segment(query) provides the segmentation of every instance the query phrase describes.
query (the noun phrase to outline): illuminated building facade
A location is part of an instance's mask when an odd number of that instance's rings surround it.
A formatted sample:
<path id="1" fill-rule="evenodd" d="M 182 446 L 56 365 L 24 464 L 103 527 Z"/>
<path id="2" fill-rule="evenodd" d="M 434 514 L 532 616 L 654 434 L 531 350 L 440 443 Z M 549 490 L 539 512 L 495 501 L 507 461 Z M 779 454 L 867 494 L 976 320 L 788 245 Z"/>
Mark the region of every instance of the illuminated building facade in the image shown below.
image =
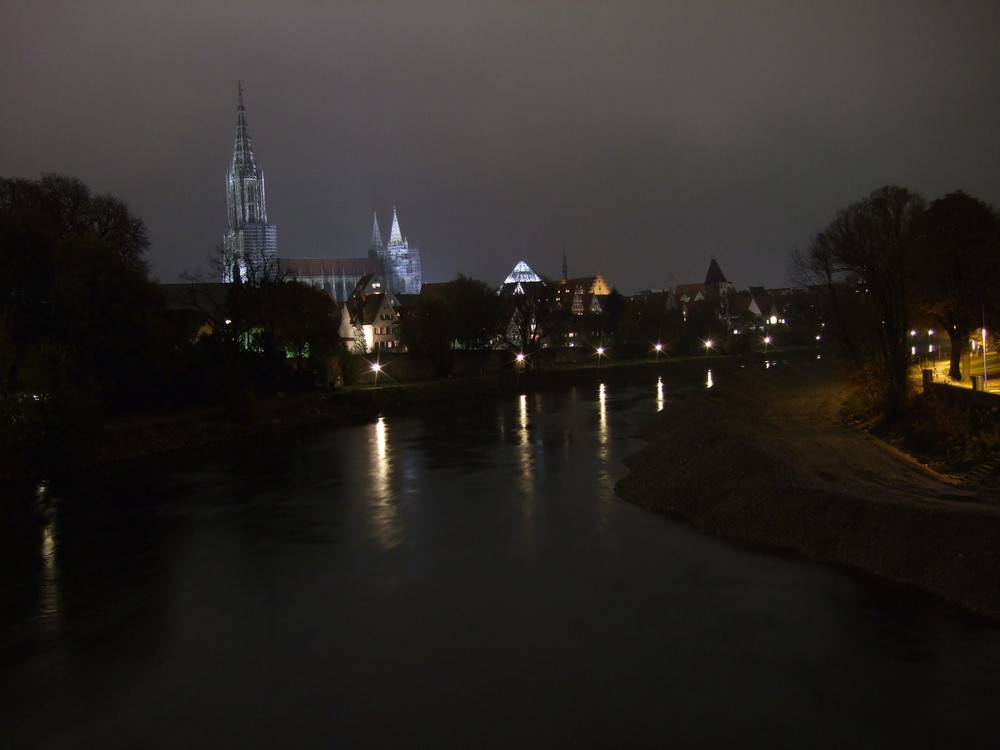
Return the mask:
<path id="1" fill-rule="evenodd" d="M 263 173 L 256 164 L 249 134 L 241 84 L 238 89 L 238 108 L 236 133 L 232 160 L 227 176 L 228 229 L 223 239 L 222 277 L 224 282 L 241 281 L 257 281 L 267 278 L 276 278 L 278 273 L 277 242 L 277 228 L 267 222 L 264 180 Z"/>

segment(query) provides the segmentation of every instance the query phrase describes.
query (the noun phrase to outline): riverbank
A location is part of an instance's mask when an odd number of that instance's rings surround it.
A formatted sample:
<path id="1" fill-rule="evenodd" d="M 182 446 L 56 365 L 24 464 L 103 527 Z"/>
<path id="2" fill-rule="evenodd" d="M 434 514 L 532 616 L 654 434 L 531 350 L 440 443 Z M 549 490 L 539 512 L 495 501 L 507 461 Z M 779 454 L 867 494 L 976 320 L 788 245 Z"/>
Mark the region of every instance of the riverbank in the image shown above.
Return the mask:
<path id="1" fill-rule="evenodd" d="M 1000 499 L 994 491 L 974 489 L 931 470 L 860 429 L 842 424 L 838 414 L 848 392 L 821 364 L 741 372 L 712 389 L 690 395 L 655 416 L 641 432 L 648 445 L 625 461 L 631 472 L 615 487 L 620 497 L 646 508 L 684 518 L 710 532 L 799 552 L 815 560 L 856 567 L 899 582 L 915 585 L 991 619 L 1000 620 Z"/>
<path id="2" fill-rule="evenodd" d="M 0 481 L 32 479 L 93 466 L 200 447 L 279 431 L 319 425 L 335 425 L 423 408 L 433 408 L 434 404 L 569 387 L 594 382 L 641 382 L 660 375 L 673 382 L 696 377 L 704 371 L 705 359 L 696 358 L 653 361 L 638 360 L 587 366 L 571 365 L 519 371 L 512 369 L 476 377 L 427 379 L 421 381 L 395 382 L 388 373 L 378 385 L 343 387 L 324 392 L 263 399 L 244 395 L 229 404 L 203 409 L 143 414 L 128 418 L 109 420 L 93 426 L 85 439 L 77 441 L 76 450 L 57 459 L 47 456 L 32 456 L 32 461 L 7 462 L 0 456 Z M 712 365 L 721 371 L 735 367 L 734 360 L 719 357 Z"/>

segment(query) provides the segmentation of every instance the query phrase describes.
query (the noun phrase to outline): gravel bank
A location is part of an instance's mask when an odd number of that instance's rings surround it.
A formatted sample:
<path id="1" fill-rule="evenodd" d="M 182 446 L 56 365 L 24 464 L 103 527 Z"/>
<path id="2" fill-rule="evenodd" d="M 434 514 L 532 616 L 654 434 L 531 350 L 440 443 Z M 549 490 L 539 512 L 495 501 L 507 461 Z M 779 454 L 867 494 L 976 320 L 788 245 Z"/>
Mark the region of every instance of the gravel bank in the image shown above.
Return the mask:
<path id="1" fill-rule="evenodd" d="M 641 432 L 648 445 L 625 461 L 631 472 L 615 487 L 621 497 L 646 508 L 683 517 L 704 530 L 800 552 L 813 559 L 859 567 L 889 579 L 915 585 L 990 618 L 1000 620 L 1000 500 L 994 492 L 976 490 L 935 472 L 863 431 L 843 424 L 838 415 L 846 390 L 818 363 L 737 374 L 723 385 L 686 397 L 658 414 Z"/>

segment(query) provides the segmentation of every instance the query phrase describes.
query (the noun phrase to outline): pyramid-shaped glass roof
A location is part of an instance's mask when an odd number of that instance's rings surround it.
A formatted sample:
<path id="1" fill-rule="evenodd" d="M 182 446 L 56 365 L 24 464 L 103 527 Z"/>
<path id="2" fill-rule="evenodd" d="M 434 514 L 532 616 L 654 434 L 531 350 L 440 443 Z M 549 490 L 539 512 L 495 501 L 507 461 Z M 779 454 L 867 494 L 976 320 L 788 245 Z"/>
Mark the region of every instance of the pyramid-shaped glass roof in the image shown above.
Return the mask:
<path id="1" fill-rule="evenodd" d="M 520 261 L 516 265 L 511 273 L 506 279 L 504 283 L 509 284 L 536 283 L 543 281 L 524 261 Z"/>

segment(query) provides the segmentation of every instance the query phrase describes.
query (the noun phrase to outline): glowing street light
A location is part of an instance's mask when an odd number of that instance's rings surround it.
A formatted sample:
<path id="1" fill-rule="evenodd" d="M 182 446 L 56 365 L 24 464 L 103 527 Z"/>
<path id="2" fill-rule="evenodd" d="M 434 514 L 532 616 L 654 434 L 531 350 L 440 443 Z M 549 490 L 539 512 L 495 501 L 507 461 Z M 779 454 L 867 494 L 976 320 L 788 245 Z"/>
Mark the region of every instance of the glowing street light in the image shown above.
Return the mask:
<path id="1" fill-rule="evenodd" d="M 659 356 L 663 349 L 662 343 L 657 342 L 654 347 L 656 360 L 656 364 L 658 365 L 658 360 Z"/>
<path id="2" fill-rule="evenodd" d="M 764 336 L 763 338 L 765 355 L 766 354 L 768 345 L 770 344 L 772 340 L 770 336 Z"/>
<path id="3" fill-rule="evenodd" d="M 378 375 L 382 368 L 381 364 L 377 361 L 371 364 L 371 370 L 373 374 L 375 387 L 377 388 L 377 381 Z"/>
<path id="4" fill-rule="evenodd" d="M 987 364 L 987 330 L 984 324 L 982 328 L 982 340 L 983 362 L 983 387 L 985 388 L 988 381 Z"/>
<path id="5" fill-rule="evenodd" d="M 598 358 L 598 367 L 600 370 L 601 364 L 601 359 L 605 352 L 604 346 L 597 346 L 596 351 Z"/>
<path id="6" fill-rule="evenodd" d="M 519 366 L 523 366 L 526 358 L 524 354 L 519 352 L 516 356 L 516 361 L 518 365 Z"/>
<path id="7" fill-rule="evenodd" d="M 712 339 L 708 339 L 704 341 L 705 351 L 705 357 L 707 360 L 707 355 L 708 351 L 712 348 L 713 344 L 714 343 Z"/>

